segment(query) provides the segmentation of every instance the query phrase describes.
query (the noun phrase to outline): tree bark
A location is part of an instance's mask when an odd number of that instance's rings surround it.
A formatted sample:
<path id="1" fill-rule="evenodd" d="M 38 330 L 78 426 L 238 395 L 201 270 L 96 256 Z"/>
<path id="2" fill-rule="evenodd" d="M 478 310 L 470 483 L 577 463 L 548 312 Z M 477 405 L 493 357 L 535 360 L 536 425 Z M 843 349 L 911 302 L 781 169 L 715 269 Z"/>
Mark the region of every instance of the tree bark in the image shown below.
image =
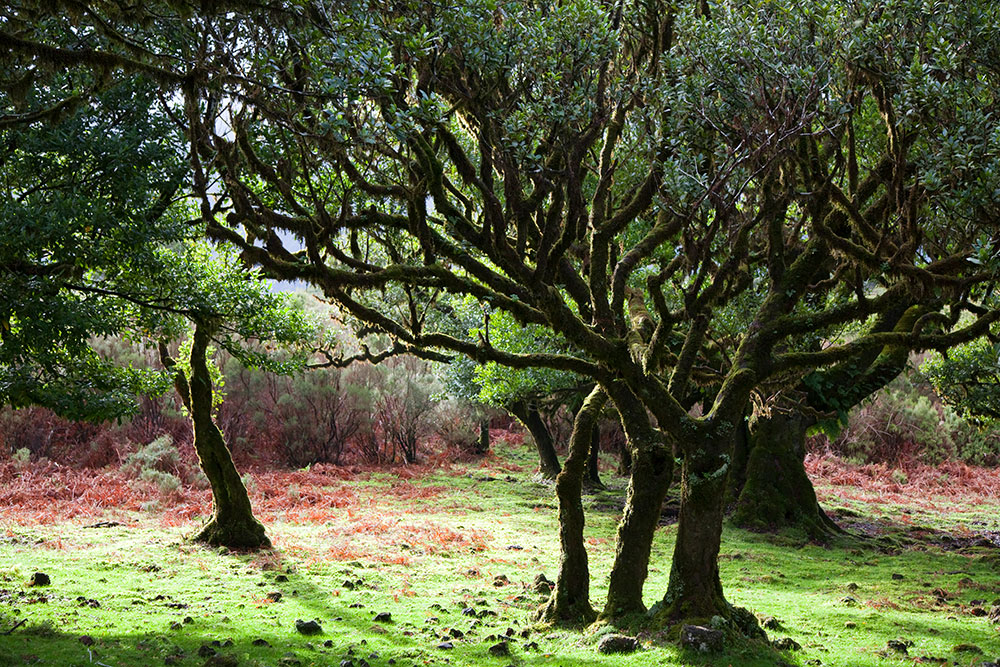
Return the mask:
<path id="1" fill-rule="evenodd" d="M 597 616 L 589 601 L 589 587 L 590 579 L 588 561 L 583 534 L 585 522 L 582 500 L 582 487 L 592 438 L 591 434 L 607 396 L 599 387 L 594 387 L 575 417 L 567 459 L 563 468 L 556 478 L 556 490 L 559 506 L 559 529 L 561 553 L 560 568 L 552 594 L 539 613 L 540 620 L 564 624 L 584 624 L 592 622 Z"/>
<path id="2" fill-rule="evenodd" d="M 804 468 L 806 430 L 812 421 L 799 413 L 776 413 L 771 416 L 757 419 L 750 434 L 742 488 L 733 488 L 737 500 L 730 519 L 736 525 L 750 530 L 763 531 L 791 528 L 803 530 L 809 539 L 822 540 L 843 531 L 828 517 L 819 504 L 813 487 Z"/>
<path id="3" fill-rule="evenodd" d="M 591 430 L 591 440 L 588 460 L 587 473 L 587 483 L 589 487 L 599 489 L 605 488 L 600 478 L 599 463 L 599 458 L 601 442 L 599 425 L 595 422 Z"/>
<path id="4" fill-rule="evenodd" d="M 248 494 L 220 430 L 215 423 L 212 413 L 213 388 L 207 362 L 207 350 L 211 337 L 211 327 L 203 322 L 196 322 L 190 359 L 191 373 L 189 380 L 165 353 L 165 346 L 161 346 L 161 356 L 167 369 L 175 372 L 175 386 L 192 417 L 195 449 L 202 469 L 209 481 L 213 496 L 214 508 L 212 518 L 192 538 L 193 540 L 236 549 L 258 549 L 271 547 L 263 525 L 254 517 Z"/>
<path id="5" fill-rule="evenodd" d="M 534 442 L 539 458 L 539 474 L 548 479 L 555 479 L 561 468 L 551 435 L 543 420 L 536 406 L 527 401 L 517 401 L 510 406 L 509 410 L 528 430 Z"/>
<path id="6" fill-rule="evenodd" d="M 490 448 L 490 423 L 489 419 L 482 419 L 479 423 L 479 436 L 477 444 L 476 454 L 480 455 L 484 455 L 488 453 Z"/>
<path id="7" fill-rule="evenodd" d="M 731 609 L 725 599 L 719 575 L 718 558 L 721 543 L 724 497 L 729 457 L 718 444 L 703 438 L 698 447 L 691 447 L 683 459 L 680 509 L 675 547 L 667 591 L 657 615 L 658 620 L 665 623 L 696 619 L 707 620 L 716 615 L 729 618 Z"/>
<path id="8" fill-rule="evenodd" d="M 601 618 L 619 619 L 646 611 L 642 598 L 643 586 L 648 574 L 648 567 L 653 538 L 662 512 L 662 504 L 673 475 L 673 451 L 665 444 L 662 434 L 652 427 L 647 412 L 632 393 L 618 385 L 613 396 L 631 452 L 632 465 L 624 512 L 617 531 L 615 558 L 610 576 L 608 596 Z"/>

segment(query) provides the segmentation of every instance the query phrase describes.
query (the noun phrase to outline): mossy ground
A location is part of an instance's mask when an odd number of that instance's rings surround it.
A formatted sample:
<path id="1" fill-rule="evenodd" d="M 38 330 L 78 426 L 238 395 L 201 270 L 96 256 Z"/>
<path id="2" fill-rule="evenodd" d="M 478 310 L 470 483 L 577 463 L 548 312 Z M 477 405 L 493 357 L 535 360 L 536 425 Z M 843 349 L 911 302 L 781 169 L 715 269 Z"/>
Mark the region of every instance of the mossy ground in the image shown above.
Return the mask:
<path id="1" fill-rule="evenodd" d="M 1000 550 L 978 537 L 999 530 L 998 504 L 982 503 L 955 508 L 943 499 L 933 511 L 926 503 L 884 505 L 846 498 L 839 504 L 840 518 L 870 538 L 846 538 L 829 545 L 804 543 L 794 535 L 762 535 L 726 528 L 720 571 L 729 601 L 781 621 L 771 638 L 791 637 L 803 650 L 781 653 L 760 645 L 734 646 L 726 655 L 702 656 L 682 653 L 666 640 L 669 632 L 640 632 L 645 650 L 629 656 L 598 655 L 595 644 L 613 628 L 597 626 L 581 630 L 534 626 L 533 613 L 544 598 L 530 586 L 537 573 L 555 578 L 558 548 L 552 487 L 531 481 L 529 451 L 503 448 L 485 464 L 453 465 L 404 482 L 391 472 L 351 479 L 313 474 L 308 498 L 296 497 L 293 506 L 312 509 L 262 515 L 276 548 L 252 555 L 194 546 L 183 539 L 198 523 L 176 521 L 168 506 L 160 515 L 109 508 L 106 517 L 123 525 L 88 528 L 95 516 L 48 524 L 7 520 L 0 534 L 0 665 L 204 665 L 212 651 L 231 656 L 241 665 L 339 665 L 347 659 L 372 665 L 778 665 L 904 665 L 925 657 L 967 666 L 1000 656 L 1000 637 L 988 616 L 977 616 L 1000 597 Z M 613 489 L 587 497 L 593 603 L 599 607 L 605 593 L 622 482 L 608 477 Z M 674 529 L 667 525 L 658 530 L 646 595 L 651 606 L 665 590 Z M 324 633 L 308 637 L 295 632 L 295 619 L 319 619 Z M 490 656 L 488 648 L 510 632 L 510 656 Z M 49 574 L 53 583 L 42 588 L 25 585 L 36 570 Z M 906 655 L 887 649 L 888 640 L 913 642 Z M 954 650 L 962 645 L 978 647 L 983 653 Z M 388 622 L 374 620 L 381 611 L 392 615 Z M 447 638 L 454 648 L 437 648 Z M 289 495 L 306 493 L 290 486 Z"/>

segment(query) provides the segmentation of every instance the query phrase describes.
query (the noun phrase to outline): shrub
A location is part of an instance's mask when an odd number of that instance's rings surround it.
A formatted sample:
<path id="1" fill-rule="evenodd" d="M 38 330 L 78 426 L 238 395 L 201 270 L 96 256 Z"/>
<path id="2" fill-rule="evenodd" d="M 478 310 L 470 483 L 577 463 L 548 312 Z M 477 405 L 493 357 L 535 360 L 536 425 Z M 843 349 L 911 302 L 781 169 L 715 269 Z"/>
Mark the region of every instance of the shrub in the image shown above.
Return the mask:
<path id="1" fill-rule="evenodd" d="M 122 470 L 132 476 L 140 478 L 146 470 L 175 473 L 179 472 L 180 466 L 180 457 L 178 451 L 174 446 L 172 437 L 165 434 L 158 437 L 137 451 L 127 457 L 122 466 Z"/>

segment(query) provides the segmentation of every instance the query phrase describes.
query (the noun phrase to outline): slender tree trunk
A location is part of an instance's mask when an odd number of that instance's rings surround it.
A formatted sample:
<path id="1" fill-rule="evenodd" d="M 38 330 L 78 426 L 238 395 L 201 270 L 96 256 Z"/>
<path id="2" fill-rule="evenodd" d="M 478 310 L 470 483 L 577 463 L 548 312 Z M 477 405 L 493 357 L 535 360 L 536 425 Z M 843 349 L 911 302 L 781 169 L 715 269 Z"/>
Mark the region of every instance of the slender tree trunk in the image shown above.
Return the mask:
<path id="1" fill-rule="evenodd" d="M 192 417 L 194 436 L 194 447 L 198 455 L 201 467 L 211 486 L 214 504 L 213 515 L 209 521 L 191 539 L 214 545 L 240 549 L 255 549 L 271 547 L 263 525 L 254 518 L 248 494 L 220 430 L 214 422 L 212 411 L 213 389 L 207 363 L 207 350 L 211 337 L 211 328 L 203 322 L 196 322 L 190 360 L 191 376 L 189 381 L 168 356 L 163 360 L 168 369 L 175 370 L 175 385 Z M 161 357 L 165 356 L 165 346 L 161 346 Z"/>
<path id="2" fill-rule="evenodd" d="M 632 393 L 620 386 L 613 386 L 614 398 L 631 452 L 631 473 L 624 512 L 617 531 L 615 560 L 610 575 L 608 597 L 601 617 L 611 620 L 646 611 L 642 596 L 643 587 L 648 574 L 648 568 L 653 539 L 662 511 L 662 504 L 673 475 L 673 451 L 665 443 L 662 434 L 651 426 L 647 412 Z"/>
<path id="3" fill-rule="evenodd" d="M 587 471 L 587 483 L 589 487 L 599 489 L 605 488 L 600 478 L 599 463 L 599 458 L 601 442 L 599 425 L 595 423 L 591 430 L 591 439 Z"/>
<path id="4" fill-rule="evenodd" d="M 744 481 L 741 488 L 734 485 L 731 494 L 735 496 L 735 505 L 731 518 L 734 525 L 758 531 L 792 528 L 801 529 L 810 539 L 821 540 L 843 531 L 830 519 L 819 505 L 813 486 L 806 473 L 804 465 L 806 431 L 812 420 L 798 413 L 776 413 L 769 417 L 757 419 L 750 434 L 748 452 L 742 477 Z"/>
<path id="5" fill-rule="evenodd" d="M 510 406 L 509 410 L 528 430 L 534 442 L 539 458 L 539 471 L 542 476 L 549 479 L 555 479 L 561 468 L 551 434 L 542 419 L 537 407 L 527 401 L 518 401 Z"/>
<path id="6" fill-rule="evenodd" d="M 490 419 L 482 419 L 479 423 L 479 438 L 478 438 L 476 454 L 480 455 L 484 455 L 488 453 L 490 448 L 490 427 L 489 429 Z"/>
<path id="7" fill-rule="evenodd" d="M 707 620 L 716 614 L 728 618 L 731 610 L 724 597 L 719 575 L 718 560 L 722 531 L 724 496 L 728 468 L 725 448 L 703 437 L 697 446 L 691 446 L 683 461 L 680 510 L 675 547 L 667 592 L 657 616 L 658 620 L 668 623 L 689 619 Z"/>
<path id="8" fill-rule="evenodd" d="M 588 396 L 575 418 L 568 454 L 564 467 L 556 478 L 556 492 L 559 504 L 559 528 L 561 552 L 561 563 L 555 586 L 549 600 L 539 612 L 539 618 L 551 622 L 574 624 L 591 622 L 597 617 L 589 601 L 589 587 L 590 579 L 587 554 L 584 541 L 584 532 L 585 519 L 582 502 L 582 487 L 591 441 L 591 434 L 607 395 L 597 386 Z"/>

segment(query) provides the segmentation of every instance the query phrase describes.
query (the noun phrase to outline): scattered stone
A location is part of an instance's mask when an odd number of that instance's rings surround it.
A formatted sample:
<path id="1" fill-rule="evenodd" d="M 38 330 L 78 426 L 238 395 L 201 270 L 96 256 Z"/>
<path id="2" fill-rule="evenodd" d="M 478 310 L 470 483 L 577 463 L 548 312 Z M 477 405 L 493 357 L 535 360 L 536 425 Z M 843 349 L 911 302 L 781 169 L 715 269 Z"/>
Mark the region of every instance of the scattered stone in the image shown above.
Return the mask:
<path id="1" fill-rule="evenodd" d="M 170 627 L 171 630 L 178 630 L 182 628 L 182 623 L 176 621 L 171 623 L 169 627 Z"/>
<path id="2" fill-rule="evenodd" d="M 289 580 L 287 576 L 283 574 L 278 574 L 275 578 L 275 582 L 281 583 L 288 582 Z"/>
<path id="3" fill-rule="evenodd" d="M 189 616 L 185 616 L 183 619 L 183 623 L 186 625 L 195 623 L 193 617 Z"/>
<path id="4" fill-rule="evenodd" d="M 260 647 L 271 647 L 270 643 L 266 640 L 262 638 L 256 638 L 251 642 L 253 646 Z"/>
<path id="5" fill-rule="evenodd" d="M 894 580 L 902 580 L 904 579 L 904 575 L 900 573 L 892 573 L 891 578 Z"/>
<path id="6" fill-rule="evenodd" d="M 514 544 L 510 545 L 509 545 L 505 548 L 508 550 L 518 550 L 516 551 L 524 550 L 524 547 L 520 545 Z"/>
<path id="7" fill-rule="evenodd" d="M 533 582 L 533 590 L 538 593 L 543 594 L 550 593 L 554 587 L 554 582 L 548 580 L 544 573 L 540 573 L 535 578 Z"/>
<path id="8" fill-rule="evenodd" d="M 506 586 L 510 584 L 509 578 L 505 575 L 501 574 L 494 577 L 493 582 L 493 586 L 498 587 Z"/>
<path id="9" fill-rule="evenodd" d="M 279 602 L 282 598 L 282 593 L 278 591 L 267 593 L 266 598 L 272 602 L 275 603 Z"/>
<path id="10" fill-rule="evenodd" d="M 489 647 L 488 651 L 491 656 L 498 657 L 505 657 L 510 655 L 509 643 L 506 641 L 501 641 Z"/>
<path id="11" fill-rule="evenodd" d="M 462 615 L 476 617 L 477 613 L 475 609 L 471 607 L 467 607 L 462 610 Z"/>
<path id="12" fill-rule="evenodd" d="M 524 651 L 536 651 L 540 650 L 538 643 L 533 641 L 524 645 Z"/>
<path id="13" fill-rule="evenodd" d="M 777 630 L 781 628 L 782 624 L 780 620 L 773 616 L 764 616 L 759 619 L 761 627 L 767 630 Z"/>
<path id="14" fill-rule="evenodd" d="M 308 635 L 313 635 L 322 633 L 322 628 L 319 622 L 315 620 L 304 621 L 296 618 L 295 625 L 296 630 L 301 634 Z"/>
<path id="15" fill-rule="evenodd" d="M 51 580 L 48 574 L 41 572 L 34 572 L 27 585 L 36 587 L 43 586 L 47 586 L 51 584 Z"/>
<path id="16" fill-rule="evenodd" d="M 181 663 L 184 659 L 184 655 L 171 654 L 164 657 L 164 665 L 175 665 Z"/>
<path id="17" fill-rule="evenodd" d="M 344 658 L 346 659 L 341 660 L 339 664 L 339 667 L 354 667 L 354 661 L 348 658 Z"/>
<path id="18" fill-rule="evenodd" d="M 913 642 L 908 640 L 896 639 L 892 639 L 887 642 L 887 648 L 892 651 L 905 655 L 907 655 L 909 647 L 913 646 Z"/>
<path id="19" fill-rule="evenodd" d="M 988 612 L 984 608 L 980 606 L 973 606 L 969 611 L 970 614 L 975 617 L 980 617 L 987 616 Z"/>
<path id="20" fill-rule="evenodd" d="M 207 658 L 215 656 L 218 653 L 215 648 L 214 648 L 208 644 L 202 644 L 197 651 L 197 655 L 202 658 Z"/>
<path id="21" fill-rule="evenodd" d="M 723 647 L 724 637 L 724 633 L 719 630 L 714 630 L 708 627 L 692 625 L 684 625 L 681 630 L 681 636 L 680 641 L 681 647 L 687 649 L 705 653 L 712 652 L 721 651 Z"/>
<path id="22" fill-rule="evenodd" d="M 284 656 L 280 658 L 278 664 L 284 667 L 301 667 L 302 664 L 300 659 L 292 653 L 289 653 Z"/>
<path id="23" fill-rule="evenodd" d="M 443 650 L 450 650 L 454 648 L 453 643 L 449 641 L 445 641 L 438 644 L 436 648 Z"/>
<path id="24" fill-rule="evenodd" d="M 348 579 L 343 582 L 342 587 L 349 590 L 354 590 L 355 586 L 354 582 L 353 581 Z"/>
<path id="25" fill-rule="evenodd" d="M 1000 622 L 1000 606 L 995 603 L 988 612 L 988 617 L 990 621 L 996 624 Z"/>
<path id="26" fill-rule="evenodd" d="M 788 637 L 785 637 L 772 641 L 772 646 L 776 649 L 782 651 L 798 651 L 802 648 L 800 644 L 794 640 Z"/>
<path id="27" fill-rule="evenodd" d="M 954 646 L 953 651 L 957 653 L 963 653 L 982 654 L 983 650 L 976 645 L 972 644 L 961 644 Z"/>
<path id="28" fill-rule="evenodd" d="M 447 631 L 451 638 L 460 639 L 466 635 L 463 631 L 457 628 L 451 628 Z"/>
<path id="29" fill-rule="evenodd" d="M 853 582 L 851 582 L 847 584 L 846 589 L 850 592 L 854 592 L 858 590 L 859 589 L 859 585 Z"/>
<path id="30" fill-rule="evenodd" d="M 847 629 L 853 629 L 857 628 L 857 623 L 852 621 L 846 621 L 843 626 Z"/>
<path id="31" fill-rule="evenodd" d="M 374 617 L 372 621 L 382 623 L 391 623 L 391 612 L 378 612 Z"/>
<path id="32" fill-rule="evenodd" d="M 203 667 L 238 667 L 238 661 L 235 656 L 222 654 L 218 654 L 211 657 L 204 663 Z"/>
<path id="33" fill-rule="evenodd" d="M 348 607 L 351 608 L 364 608 L 365 605 L 361 603 L 357 602 L 349 604 Z"/>
<path id="34" fill-rule="evenodd" d="M 599 640 L 597 647 L 598 652 L 604 654 L 614 654 L 618 653 L 623 654 L 632 653 L 640 648 L 640 644 L 636 638 L 623 635 L 611 634 L 603 637 Z"/>
<path id="35" fill-rule="evenodd" d="M 96 643 L 93 637 L 88 635 L 81 635 L 79 638 L 80 643 L 81 643 L 85 646 L 92 646 Z"/>
<path id="36" fill-rule="evenodd" d="M 840 599 L 840 603 L 849 606 L 853 606 L 858 604 L 858 600 L 851 596 L 846 596 Z"/>

